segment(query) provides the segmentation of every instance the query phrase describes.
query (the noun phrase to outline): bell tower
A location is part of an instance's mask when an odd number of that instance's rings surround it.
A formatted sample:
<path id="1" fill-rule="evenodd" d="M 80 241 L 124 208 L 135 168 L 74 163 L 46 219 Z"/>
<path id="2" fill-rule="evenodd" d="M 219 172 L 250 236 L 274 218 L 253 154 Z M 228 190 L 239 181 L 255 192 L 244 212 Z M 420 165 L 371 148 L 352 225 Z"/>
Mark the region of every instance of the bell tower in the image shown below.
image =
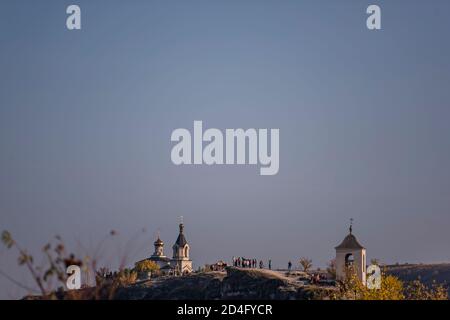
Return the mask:
<path id="1" fill-rule="evenodd" d="M 172 263 L 176 270 L 176 273 L 181 274 L 191 273 L 193 271 L 192 266 L 192 261 L 189 256 L 190 252 L 190 247 L 184 235 L 184 225 L 181 216 L 181 221 L 179 225 L 179 234 L 177 239 L 175 243 L 172 248 L 173 248 L 173 254 Z"/>
<path id="2" fill-rule="evenodd" d="M 337 280 L 344 280 L 347 276 L 348 271 L 355 272 L 359 280 L 365 285 L 366 283 L 366 249 L 358 242 L 356 238 L 353 234 L 353 219 L 350 219 L 349 233 L 339 245 L 335 247 L 336 253 L 336 276 Z"/>
<path id="3" fill-rule="evenodd" d="M 152 256 L 155 257 L 164 257 L 164 248 L 163 250 L 164 245 L 163 241 L 160 238 L 158 234 L 158 237 L 156 241 L 154 242 L 154 246 L 155 250 Z"/>

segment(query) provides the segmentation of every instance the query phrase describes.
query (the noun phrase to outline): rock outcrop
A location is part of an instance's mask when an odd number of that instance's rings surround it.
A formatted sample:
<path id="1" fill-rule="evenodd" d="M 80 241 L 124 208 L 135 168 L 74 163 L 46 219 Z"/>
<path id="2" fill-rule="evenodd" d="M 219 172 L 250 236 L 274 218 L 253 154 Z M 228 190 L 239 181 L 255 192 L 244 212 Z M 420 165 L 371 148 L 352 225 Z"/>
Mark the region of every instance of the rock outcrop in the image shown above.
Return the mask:
<path id="1" fill-rule="evenodd" d="M 245 269 L 229 267 L 224 271 L 194 273 L 180 277 L 159 277 L 124 286 L 115 286 L 110 283 L 101 286 L 84 288 L 79 290 L 59 291 L 47 296 L 28 296 L 23 298 L 29 300 L 52 299 L 63 299 L 90 300 L 97 299 L 138 300 L 248 300 L 256 299 L 265 300 L 298 300 L 329 299 L 335 291 L 336 287 L 310 285 L 304 284 L 301 280 L 305 274 L 289 273 L 257 269 Z"/>
<path id="2" fill-rule="evenodd" d="M 143 300 L 150 299 L 154 300 L 163 299 L 182 299 L 193 300 L 216 299 L 261 299 L 265 300 L 314 299 L 327 299 L 335 289 L 331 287 L 304 285 L 295 278 L 287 277 L 278 272 L 265 270 L 253 269 L 243 269 L 230 267 L 224 272 L 214 272 L 198 273 L 180 277 L 175 277 L 161 278 L 125 287 L 119 288 L 114 295 L 114 299 L 132 299 Z"/>

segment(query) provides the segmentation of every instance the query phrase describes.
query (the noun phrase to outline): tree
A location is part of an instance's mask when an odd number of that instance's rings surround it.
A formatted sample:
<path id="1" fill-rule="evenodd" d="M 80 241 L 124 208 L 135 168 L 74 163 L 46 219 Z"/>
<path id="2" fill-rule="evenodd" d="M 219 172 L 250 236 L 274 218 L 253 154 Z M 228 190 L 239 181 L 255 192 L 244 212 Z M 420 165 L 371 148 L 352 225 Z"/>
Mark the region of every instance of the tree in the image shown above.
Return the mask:
<path id="1" fill-rule="evenodd" d="M 35 260 L 31 254 L 29 254 L 27 250 L 22 248 L 9 232 L 9 231 L 4 230 L 1 235 L 1 240 L 8 249 L 15 249 L 18 253 L 18 266 L 26 266 L 43 297 L 50 293 L 50 287 L 54 280 L 59 284 L 65 286 L 67 278 L 66 269 L 70 264 L 75 264 L 82 267 L 82 262 L 76 258 L 73 254 L 67 255 L 66 253 L 64 244 L 59 236 L 55 237 L 57 241 L 56 243 L 47 243 L 42 249 L 45 261 L 43 265 L 36 265 Z M 25 285 L 7 276 L 12 281 L 19 286 L 31 292 L 36 291 L 32 288 L 29 288 Z"/>
<path id="2" fill-rule="evenodd" d="M 448 300 L 448 293 L 445 287 L 434 282 L 431 287 L 428 287 L 419 280 L 412 281 L 404 285 L 402 281 L 396 277 L 382 272 L 381 285 L 381 289 L 369 289 L 360 281 L 356 275 L 356 273 L 349 269 L 345 280 L 338 283 L 338 294 L 334 297 L 338 299 L 365 300 Z"/>
<path id="3" fill-rule="evenodd" d="M 125 270 L 120 270 L 116 275 L 116 281 L 118 286 L 127 286 L 136 282 L 137 278 L 137 273 L 133 270 L 127 269 L 123 269 Z"/>
<path id="4" fill-rule="evenodd" d="M 406 299 L 411 300 L 448 300 L 448 293 L 444 286 L 438 284 L 434 282 L 430 288 L 425 285 L 419 280 L 416 280 L 409 283 L 408 284 L 405 289 L 405 293 Z"/>
<path id="5" fill-rule="evenodd" d="M 158 264 L 153 261 L 147 260 L 142 260 L 144 261 L 137 262 L 134 269 L 138 272 L 154 272 L 159 270 L 160 269 Z"/>
<path id="6" fill-rule="evenodd" d="M 365 286 L 362 287 L 361 294 L 361 300 L 404 300 L 404 289 L 403 282 L 394 276 L 390 275 L 382 275 L 381 282 L 381 289 L 370 289 Z"/>
<path id="7" fill-rule="evenodd" d="M 347 272 L 346 279 L 338 284 L 339 293 L 335 297 L 336 299 L 353 300 L 402 300 L 405 298 L 404 293 L 404 287 L 402 281 L 393 276 L 383 274 L 381 280 L 381 289 L 369 289 L 360 281 L 355 272 L 350 269 Z"/>
<path id="8" fill-rule="evenodd" d="M 299 261 L 299 263 L 303 269 L 304 272 L 307 272 L 312 266 L 312 260 L 305 257 L 302 257 Z"/>

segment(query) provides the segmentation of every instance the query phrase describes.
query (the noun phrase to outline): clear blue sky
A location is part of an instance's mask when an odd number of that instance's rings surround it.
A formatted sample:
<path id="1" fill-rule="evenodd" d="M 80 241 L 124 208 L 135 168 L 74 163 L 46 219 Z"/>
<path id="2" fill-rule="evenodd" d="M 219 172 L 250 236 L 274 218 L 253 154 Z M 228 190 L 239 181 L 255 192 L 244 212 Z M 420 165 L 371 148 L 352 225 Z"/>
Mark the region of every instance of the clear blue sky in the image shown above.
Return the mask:
<path id="1" fill-rule="evenodd" d="M 354 232 L 367 250 L 368 256 L 388 263 L 449 261 L 450 228 L 450 17 L 450 2 L 445 0 L 423 1 L 236 1 L 1 1 L 0 12 L 0 229 L 8 229 L 22 245 L 35 252 L 56 234 L 61 234 L 73 249 L 79 243 L 96 243 L 113 228 L 129 240 L 144 227 L 148 230 L 130 261 L 150 255 L 155 231 L 160 228 L 168 255 L 177 235 L 178 216 L 183 215 L 195 267 L 234 255 L 272 259 L 274 267 L 283 267 L 302 256 L 311 257 L 315 266 L 324 266 L 334 255 L 334 248 L 346 234 L 350 217 L 355 219 Z M 260 176 L 257 166 L 174 166 L 170 160 L 170 133 L 177 128 L 191 128 L 194 120 L 202 120 L 207 128 L 280 128 L 280 170 L 277 176 Z M 66 7 L 74 2 L 82 7 L 82 31 L 68 31 L 65 26 Z M 32 283 L 16 265 L 15 256 L 1 248 L 0 269 L 26 282 Z M 374 2 L 382 7 L 382 31 L 367 31 L 365 9 Z M 23 292 L 1 277 L 0 297 L 20 296 Z"/>

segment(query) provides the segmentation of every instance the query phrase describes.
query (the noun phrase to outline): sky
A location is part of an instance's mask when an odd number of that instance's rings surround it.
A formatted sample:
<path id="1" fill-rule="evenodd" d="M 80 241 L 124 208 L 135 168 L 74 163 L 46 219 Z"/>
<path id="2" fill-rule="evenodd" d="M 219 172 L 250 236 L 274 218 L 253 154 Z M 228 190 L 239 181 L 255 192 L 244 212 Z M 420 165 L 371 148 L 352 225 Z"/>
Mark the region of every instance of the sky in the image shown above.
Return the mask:
<path id="1" fill-rule="evenodd" d="M 347 235 L 350 217 L 354 219 L 354 233 L 367 250 L 367 256 L 386 263 L 407 262 L 449 262 L 450 232 L 450 40 L 450 1 L 283 0 L 179 1 L 33 1 L 1 0 L 0 9 L 0 230 L 9 230 L 20 245 L 39 258 L 42 246 L 58 234 L 72 251 L 93 248 L 113 229 L 121 237 L 104 243 L 105 263 L 116 264 L 126 254 L 129 265 L 153 253 L 153 242 L 158 229 L 170 257 L 182 215 L 194 268 L 234 256 L 272 260 L 273 267 L 282 268 L 304 256 L 311 258 L 315 266 L 324 267 L 334 256 L 334 248 Z M 278 128 L 280 132 L 280 170 L 276 176 L 260 176 L 258 165 L 175 166 L 170 159 L 172 131 L 178 128 L 193 130 L 193 120 L 202 120 L 204 128 Z M 16 253 L 1 246 L 0 271 L 27 284 L 33 283 L 24 268 L 17 266 Z M 74 3 L 81 7 L 82 30 L 69 31 L 66 27 L 66 7 Z M 366 9 L 371 3 L 381 6 L 382 30 L 371 31 L 366 28 Z M 18 298 L 26 292 L 0 275 L 0 298 Z"/>

